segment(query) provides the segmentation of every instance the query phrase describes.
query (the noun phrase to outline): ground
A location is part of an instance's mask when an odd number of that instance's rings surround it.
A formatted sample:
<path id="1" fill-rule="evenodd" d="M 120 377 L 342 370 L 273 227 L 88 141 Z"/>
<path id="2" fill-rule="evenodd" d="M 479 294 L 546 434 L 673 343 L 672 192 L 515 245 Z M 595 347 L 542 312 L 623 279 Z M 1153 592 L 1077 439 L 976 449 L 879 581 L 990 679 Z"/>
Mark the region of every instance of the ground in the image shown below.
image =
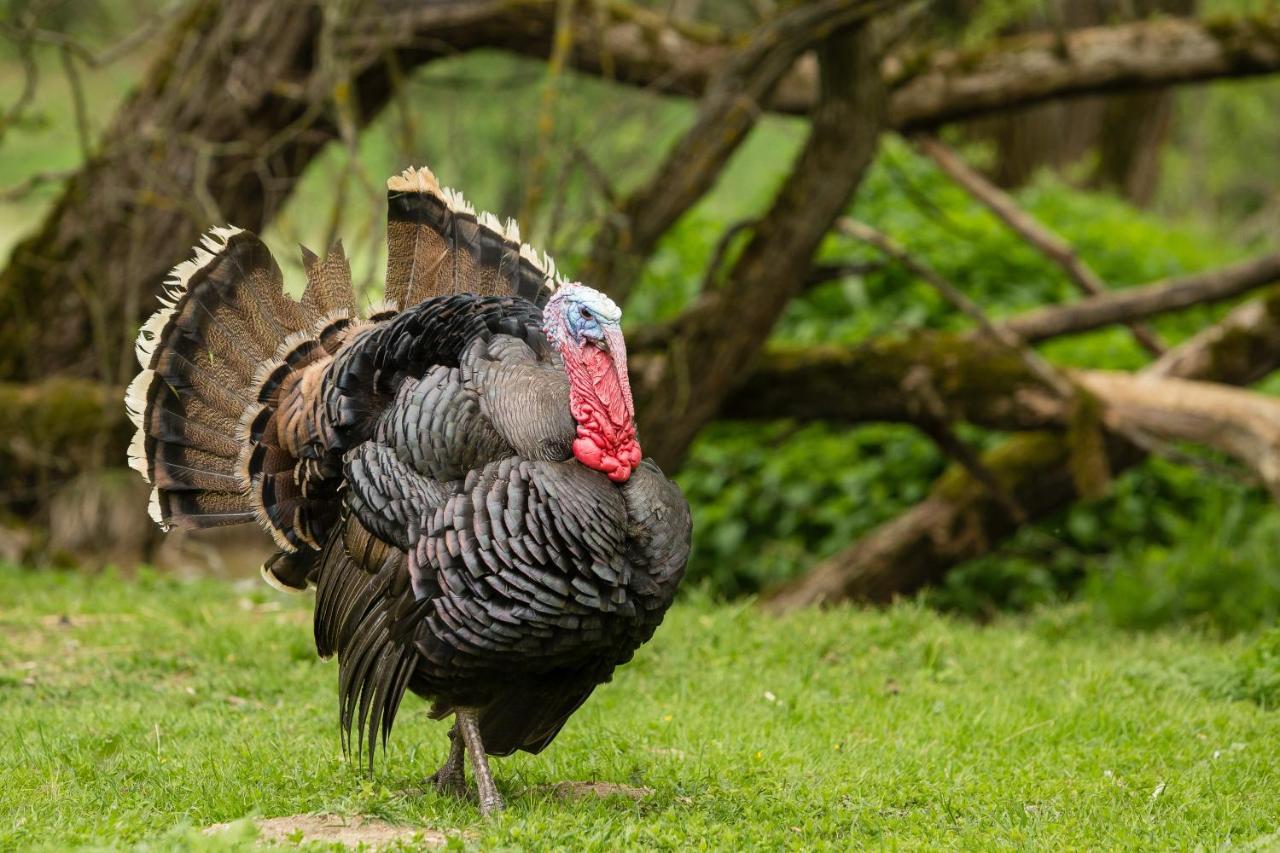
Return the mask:
<path id="1" fill-rule="evenodd" d="M 713 605 L 694 595 L 676 605 L 654 640 L 582 709 L 548 751 L 494 762 L 510 810 L 482 821 L 472 805 L 442 798 L 422 784 L 446 751 L 445 724 L 427 721 L 421 701 L 406 699 L 392 741 L 373 774 L 341 756 L 337 732 L 336 665 L 314 658 L 308 597 L 288 597 L 258 586 L 30 571 L 0 569 L 0 849 L 76 845 L 239 848 L 273 840 L 290 846 L 323 826 L 369 827 L 343 836 L 410 846 L 433 840 L 453 845 L 607 849 L 698 844 L 711 848 L 863 846 L 993 848 L 1280 847 L 1280 712 L 1268 709 L 1268 692 L 1248 698 L 1249 667 L 1276 662 L 1257 651 L 1275 637 L 1222 640 L 1185 630 L 1135 634 L 1102 627 L 1078 606 L 985 625 L 947 619 L 911 603 L 880 612 L 840 609 L 776 620 L 752 605 Z M 570 780 L 625 784 L 627 796 L 601 797 L 585 786 L 569 796 L 554 784 Z"/>

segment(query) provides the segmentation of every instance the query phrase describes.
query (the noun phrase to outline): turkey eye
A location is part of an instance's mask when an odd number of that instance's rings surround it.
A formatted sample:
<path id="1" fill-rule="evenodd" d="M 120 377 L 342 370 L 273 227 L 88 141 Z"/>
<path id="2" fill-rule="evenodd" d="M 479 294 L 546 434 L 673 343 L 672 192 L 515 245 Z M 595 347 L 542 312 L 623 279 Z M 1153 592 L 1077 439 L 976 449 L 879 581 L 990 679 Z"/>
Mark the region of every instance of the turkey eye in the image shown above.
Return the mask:
<path id="1" fill-rule="evenodd" d="M 588 320 L 592 319 L 592 313 L 588 307 L 584 306 L 580 308 L 580 316 L 584 319 Z"/>

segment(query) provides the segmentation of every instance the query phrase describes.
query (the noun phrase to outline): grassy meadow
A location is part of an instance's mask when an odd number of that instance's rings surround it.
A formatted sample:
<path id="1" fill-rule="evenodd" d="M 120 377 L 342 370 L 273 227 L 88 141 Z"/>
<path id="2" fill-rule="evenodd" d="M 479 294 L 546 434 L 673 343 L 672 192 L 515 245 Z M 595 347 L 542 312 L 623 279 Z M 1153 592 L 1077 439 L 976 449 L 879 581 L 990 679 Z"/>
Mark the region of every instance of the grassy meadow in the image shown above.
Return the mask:
<path id="1" fill-rule="evenodd" d="M 257 583 L 182 582 L 145 573 L 130 581 L 6 567 L 0 578 L 0 849 L 71 847 L 238 849 L 257 844 L 253 819 L 316 813 L 374 817 L 395 825 L 441 832 L 451 846 L 546 849 L 712 848 L 1180 848 L 1275 849 L 1280 843 L 1280 749 L 1280 633 L 1221 641 L 1181 628 L 1136 635 L 1101 626 L 1077 607 L 1057 607 L 979 627 L 908 603 L 880 612 L 839 609 L 776 620 L 752 604 L 714 605 L 694 595 L 677 604 L 653 642 L 590 701 L 547 752 L 494 762 L 510 810 L 492 820 L 423 786 L 446 750 L 445 724 L 426 720 L 424 702 L 407 698 L 390 745 L 373 775 L 341 756 L 336 723 L 336 664 L 317 660 L 311 644 L 309 598 L 284 596 Z M 651 789 L 643 798 L 558 799 L 548 786 L 565 780 L 610 782 Z M 231 822 L 226 832 L 204 836 L 203 827 Z"/>

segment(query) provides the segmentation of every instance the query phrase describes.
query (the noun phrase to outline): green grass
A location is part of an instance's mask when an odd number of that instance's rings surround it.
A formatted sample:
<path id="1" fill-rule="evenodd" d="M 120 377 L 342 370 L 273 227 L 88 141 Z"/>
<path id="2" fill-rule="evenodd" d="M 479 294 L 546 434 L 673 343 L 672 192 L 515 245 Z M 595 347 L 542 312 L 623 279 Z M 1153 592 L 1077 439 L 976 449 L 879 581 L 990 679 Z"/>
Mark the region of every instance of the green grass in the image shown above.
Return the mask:
<path id="1" fill-rule="evenodd" d="M 315 812 L 376 815 L 394 822 L 442 828 L 467 845 L 612 849 L 620 846 L 787 847 L 1215 847 L 1229 843 L 1272 849 L 1279 843 L 1280 714 L 1267 706 L 1280 698 L 1280 635 L 1220 642 L 1182 630 L 1133 635 L 1096 625 L 1082 609 L 1058 609 L 986 626 L 944 618 L 910 603 L 880 613 L 843 609 L 776 620 L 747 605 L 715 607 L 693 596 L 677 605 L 654 641 L 580 712 L 547 753 L 495 761 L 510 811 L 483 821 L 471 807 L 422 791 L 422 781 L 444 755 L 444 724 L 426 721 L 422 702 L 407 699 L 390 748 L 372 779 L 340 756 L 336 727 L 335 664 L 314 659 L 307 598 L 286 598 L 268 589 L 143 576 L 135 582 L 7 568 L 0 573 L 0 849 L 75 845 L 177 847 L 207 843 L 197 830 L 217 822 Z M 590 779 L 649 786 L 654 792 L 639 803 L 617 799 L 568 803 L 535 791 L 549 782 Z"/>

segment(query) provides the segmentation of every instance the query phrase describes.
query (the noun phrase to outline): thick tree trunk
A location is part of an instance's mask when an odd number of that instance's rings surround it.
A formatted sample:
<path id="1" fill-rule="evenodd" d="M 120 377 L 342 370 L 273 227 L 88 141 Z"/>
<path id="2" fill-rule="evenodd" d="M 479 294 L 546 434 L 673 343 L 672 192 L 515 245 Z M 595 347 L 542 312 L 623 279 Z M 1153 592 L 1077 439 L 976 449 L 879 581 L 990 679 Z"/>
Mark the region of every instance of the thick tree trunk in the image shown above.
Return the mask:
<path id="1" fill-rule="evenodd" d="M 802 287 L 816 249 L 851 198 L 875 152 L 883 125 L 885 91 L 878 69 L 881 58 L 874 26 L 863 26 L 831 36 L 819 51 L 823 93 L 813 116 L 811 132 L 791 172 L 720 288 L 706 293 L 675 324 L 666 349 L 638 363 L 637 405 L 645 450 L 664 466 L 676 467 L 699 430 L 713 418 L 743 369 L 760 350 L 789 299 Z"/>
<path id="2" fill-rule="evenodd" d="M 1065 410 L 1048 387 L 1029 371 L 1020 355 L 986 338 L 970 339 L 961 335 L 922 331 L 906 337 L 876 340 L 855 348 L 836 347 L 774 348 L 765 351 L 752 370 L 724 401 L 718 417 L 729 419 L 770 420 L 789 418 L 849 423 L 900 422 L 924 426 L 936 420 L 916 390 L 925 382 L 951 419 L 1003 430 L 1034 430 L 1061 424 Z"/>
<path id="3" fill-rule="evenodd" d="M 48 498 L 51 484 L 95 466 L 105 451 L 126 447 L 132 430 L 124 413 L 121 388 L 88 380 L 58 377 L 31 384 L 0 383 L 0 505 L 21 513 Z"/>
<path id="4" fill-rule="evenodd" d="M 257 231 L 270 222 L 311 160 L 349 123 L 353 133 L 375 116 L 391 96 L 395 74 L 439 56 L 514 37 L 524 30 L 523 11 L 540 21 L 552 2 L 448 1 L 428 4 L 358 0 L 337 13 L 332 3 L 261 3 L 254 0 L 197 0 L 167 36 L 164 48 L 37 231 L 18 245 L 0 277 L 0 312 L 10 333 L 0 337 L 0 376 L 17 379 L 67 372 L 121 383 L 131 371 L 131 343 L 141 319 L 150 312 L 164 274 L 209 226 L 228 222 Z"/>

